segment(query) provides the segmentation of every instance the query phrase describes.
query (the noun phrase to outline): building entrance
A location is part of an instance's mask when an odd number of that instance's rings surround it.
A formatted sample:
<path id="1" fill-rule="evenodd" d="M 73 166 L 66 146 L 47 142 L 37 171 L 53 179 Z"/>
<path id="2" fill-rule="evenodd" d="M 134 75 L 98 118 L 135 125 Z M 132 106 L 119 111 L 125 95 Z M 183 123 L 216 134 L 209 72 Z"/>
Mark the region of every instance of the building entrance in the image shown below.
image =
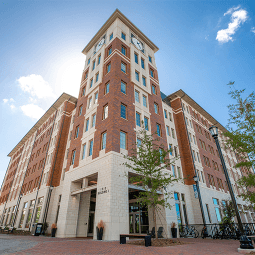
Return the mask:
<path id="1" fill-rule="evenodd" d="M 91 192 L 90 203 L 89 215 L 88 226 L 88 231 L 87 236 L 93 236 L 94 228 L 95 211 L 96 207 L 96 190 L 92 190 Z"/>

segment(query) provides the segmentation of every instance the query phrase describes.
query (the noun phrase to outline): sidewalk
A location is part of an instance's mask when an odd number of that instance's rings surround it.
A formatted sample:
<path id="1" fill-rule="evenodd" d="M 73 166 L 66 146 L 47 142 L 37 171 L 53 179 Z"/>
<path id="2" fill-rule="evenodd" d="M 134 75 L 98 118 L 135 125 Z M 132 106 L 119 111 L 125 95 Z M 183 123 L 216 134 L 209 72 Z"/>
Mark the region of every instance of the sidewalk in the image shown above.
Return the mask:
<path id="1" fill-rule="evenodd" d="M 186 244 L 167 247 L 148 247 L 125 244 L 126 245 L 120 245 L 118 241 L 96 241 L 88 239 L 73 238 L 65 239 L 45 237 L 23 236 L 0 235 L 0 254 L 67 254 L 114 254 L 118 255 L 127 254 L 143 254 L 147 255 L 152 254 L 158 254 L 165 255 L 163 254 L 184 255 L 207 255 L 216 254 L 233 255 L 238 254 L 237 249 L 240 245 L 239 241 L 233 240 L 223 240 L 203 239 L 199 238 L 195 239 L 191 238 L 181 238 L 180 240 Z"/>

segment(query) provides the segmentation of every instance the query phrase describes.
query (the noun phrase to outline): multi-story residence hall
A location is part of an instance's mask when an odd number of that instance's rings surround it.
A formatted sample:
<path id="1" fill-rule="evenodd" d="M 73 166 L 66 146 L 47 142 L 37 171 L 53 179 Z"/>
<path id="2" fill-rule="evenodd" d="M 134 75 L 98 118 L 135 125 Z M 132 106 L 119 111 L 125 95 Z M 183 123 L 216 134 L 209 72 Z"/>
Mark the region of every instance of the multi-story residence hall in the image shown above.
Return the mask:
<path id="1" fill-rule="evenodd" d="M 210 135 L 208 130 L 211 125 L 217 125 L 220 131 L 225 131 L 225 128 L 191 98 L 181 90 L 166 97 L 160 90 L 155 54 L 158 50 L 157 46 L 117 9 L 82 51 L 86 57 L 86 61 L 81 81 L 78 99 L 64 93 L 59 98 L 8 155 L 11 159 L 1 188 L 0 205 L 0 222 L 3 227 L 9 225 L 21 229 L 30 230 L 33 222 L 57 223 L 57 237 L 79 237 L 96 236 L 96 225 L 102 219 L 105 224 L 103 240 L 117 240 L 122 233 L 145 233 L 153 228 L 152 211 L 139 205 L 136 201 L 136 195 L 141 188 L 129 182 L 127 177 L 132 175 L 124 165 L 123 154 L 130 154 L 133 146 L 137 141 L 137 131 L 141 129 L 142 120 L 148 133 L 156 133 L 165 148 L 173 148 L 169 157 L 181 156 L 168 171 L 174 176 L 184 178 L 183 182 L 179 182 L 166 189 L 174 192 L 171 201 L 172 209 L 162 209 L 158 216 L 158 225 L 164 227 L 164 236 L 171 236 L 170 226 L 172 222 L 183 224 L 203 223 L 199 200 L 194 191 L 194 176 L 198 175 L 205 221 L 210 224 L 220 222 L 222 217 L 220 207 L 221 201 L 230 199 L 216 145 Z M 229 150 L 223 150 L 225 159 L 235 194 L 240 194 L 235 181 L 247 172 L 233 167 L 237 160 L 235 153 Z M 237 201 L 239 205 L 243 222 L 253 222 L 254 214 L 248 210 L 243 201 L 238 198 Z M 220 137 L 222 146 L 224 140 Z M 164 190 L 160 191 L 164 197 Z"/>

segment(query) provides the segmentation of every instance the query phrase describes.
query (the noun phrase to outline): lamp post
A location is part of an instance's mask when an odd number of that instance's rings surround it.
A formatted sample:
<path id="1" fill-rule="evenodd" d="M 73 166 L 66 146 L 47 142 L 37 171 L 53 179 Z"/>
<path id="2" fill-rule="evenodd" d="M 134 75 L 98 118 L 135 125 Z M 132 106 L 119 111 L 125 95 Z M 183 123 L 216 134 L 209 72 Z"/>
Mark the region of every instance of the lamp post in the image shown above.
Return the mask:
<path id="1" fill-rule="evenodd" d="M 218 139 L 218 128 L 215 126 L 211 126 L 209 129 L 210 132 L 212 136 L 215 140 L 216 144 L 219 154 L 223 169 L 227 183 L 229 190 L 231 198 L 233 204 L 237 219 L 238 223 L 239 229 L 242 235 L 240 238 L 240 248 L 247 249 L 254 249 L 254 248 L 250 239 L 248 239 L 244 232 L 243 228 L 242 223 L 237 205 L 236 199 L 233 191 L 231 183 L 229 177 L 227 169 L 225 163 L 222 153 L 220 145 Z"/>

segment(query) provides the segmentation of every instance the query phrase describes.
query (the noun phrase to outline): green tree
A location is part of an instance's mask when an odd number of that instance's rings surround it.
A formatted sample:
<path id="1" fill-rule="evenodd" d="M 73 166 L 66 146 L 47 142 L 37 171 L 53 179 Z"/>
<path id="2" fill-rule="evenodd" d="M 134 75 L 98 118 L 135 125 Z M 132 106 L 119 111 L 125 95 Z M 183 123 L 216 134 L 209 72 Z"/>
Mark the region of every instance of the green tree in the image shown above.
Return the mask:
<path id="1" fill-rule="evenodd" d="M 241 197 L 252 204 L 253 208 L 255 205 L 255 194 L 254 190 L 255 184 L 255 176 L 253 171 L 255 164 L 255 96 L 254 91 L 245 98 L 245 89 L 240 90 L 234 89 L 234 82 L 228 82 L 231 89 L 229 93 L 230 97 L 235 100 L 235 103 L 228 106 L 229 110 L 229 115 L 228 130 L 230 131 L 223 134 L 228 138 L 226 143 L 227 147 L 233 148 L 236 153 L 238 157 L 238 162 L 234 167 L 242 167 L 242 168 L 246 174 L 238 181 L 239 186 L 243 186 Z"/>
<path id="2" fill-rule="evenodd" d="M 143 129 L 138 133 L 138 137 L 140 142 L 136 144 L 136 148 L 132 150 L 131 156 L 127 155 L 123 156 L 128 160 L 124 164 L 127 168 L 131 169 L 135 175 L 129 176 L 129 182 L 138 184 L 143 189 L 137 197 L 137 201 L 148 208 L 153 208 L 153 219 L 155 226 L 155 230 L 156 238 L 158 238 L 157 232 L 157 228 L 156 211 L 160 210 L 161 207 L 166 207 L 171 208 L 171 206 L 168 199 L 171 198 L 171 192 L 167 192 L 167 187 L 180 179 L 176 176 L 173 176 L 167 168 L 169 169 L 170 165 L 178 158 L 176 157 L 170 160 L 169 155 L 173 151 L 170 149 L 164 149 L 164 145 L 159 145 L 159 139 L 155 138 L 156 135 L 148 135 L 145 129 Z M 161 192 L 165 195 L 160 194 Z"/>
<path id="3" fill-rule="evenodd" d="M 235 211 L 233 204 L 231 200 L 227 200 L 229 201 L 222 201 L 221 206 L 221 210 L 223 214 L 222 223 L 224 224 L 226 224 L 231 225 L 229 224 L 234 223 L 234 218 L 236 214 Z"/>

